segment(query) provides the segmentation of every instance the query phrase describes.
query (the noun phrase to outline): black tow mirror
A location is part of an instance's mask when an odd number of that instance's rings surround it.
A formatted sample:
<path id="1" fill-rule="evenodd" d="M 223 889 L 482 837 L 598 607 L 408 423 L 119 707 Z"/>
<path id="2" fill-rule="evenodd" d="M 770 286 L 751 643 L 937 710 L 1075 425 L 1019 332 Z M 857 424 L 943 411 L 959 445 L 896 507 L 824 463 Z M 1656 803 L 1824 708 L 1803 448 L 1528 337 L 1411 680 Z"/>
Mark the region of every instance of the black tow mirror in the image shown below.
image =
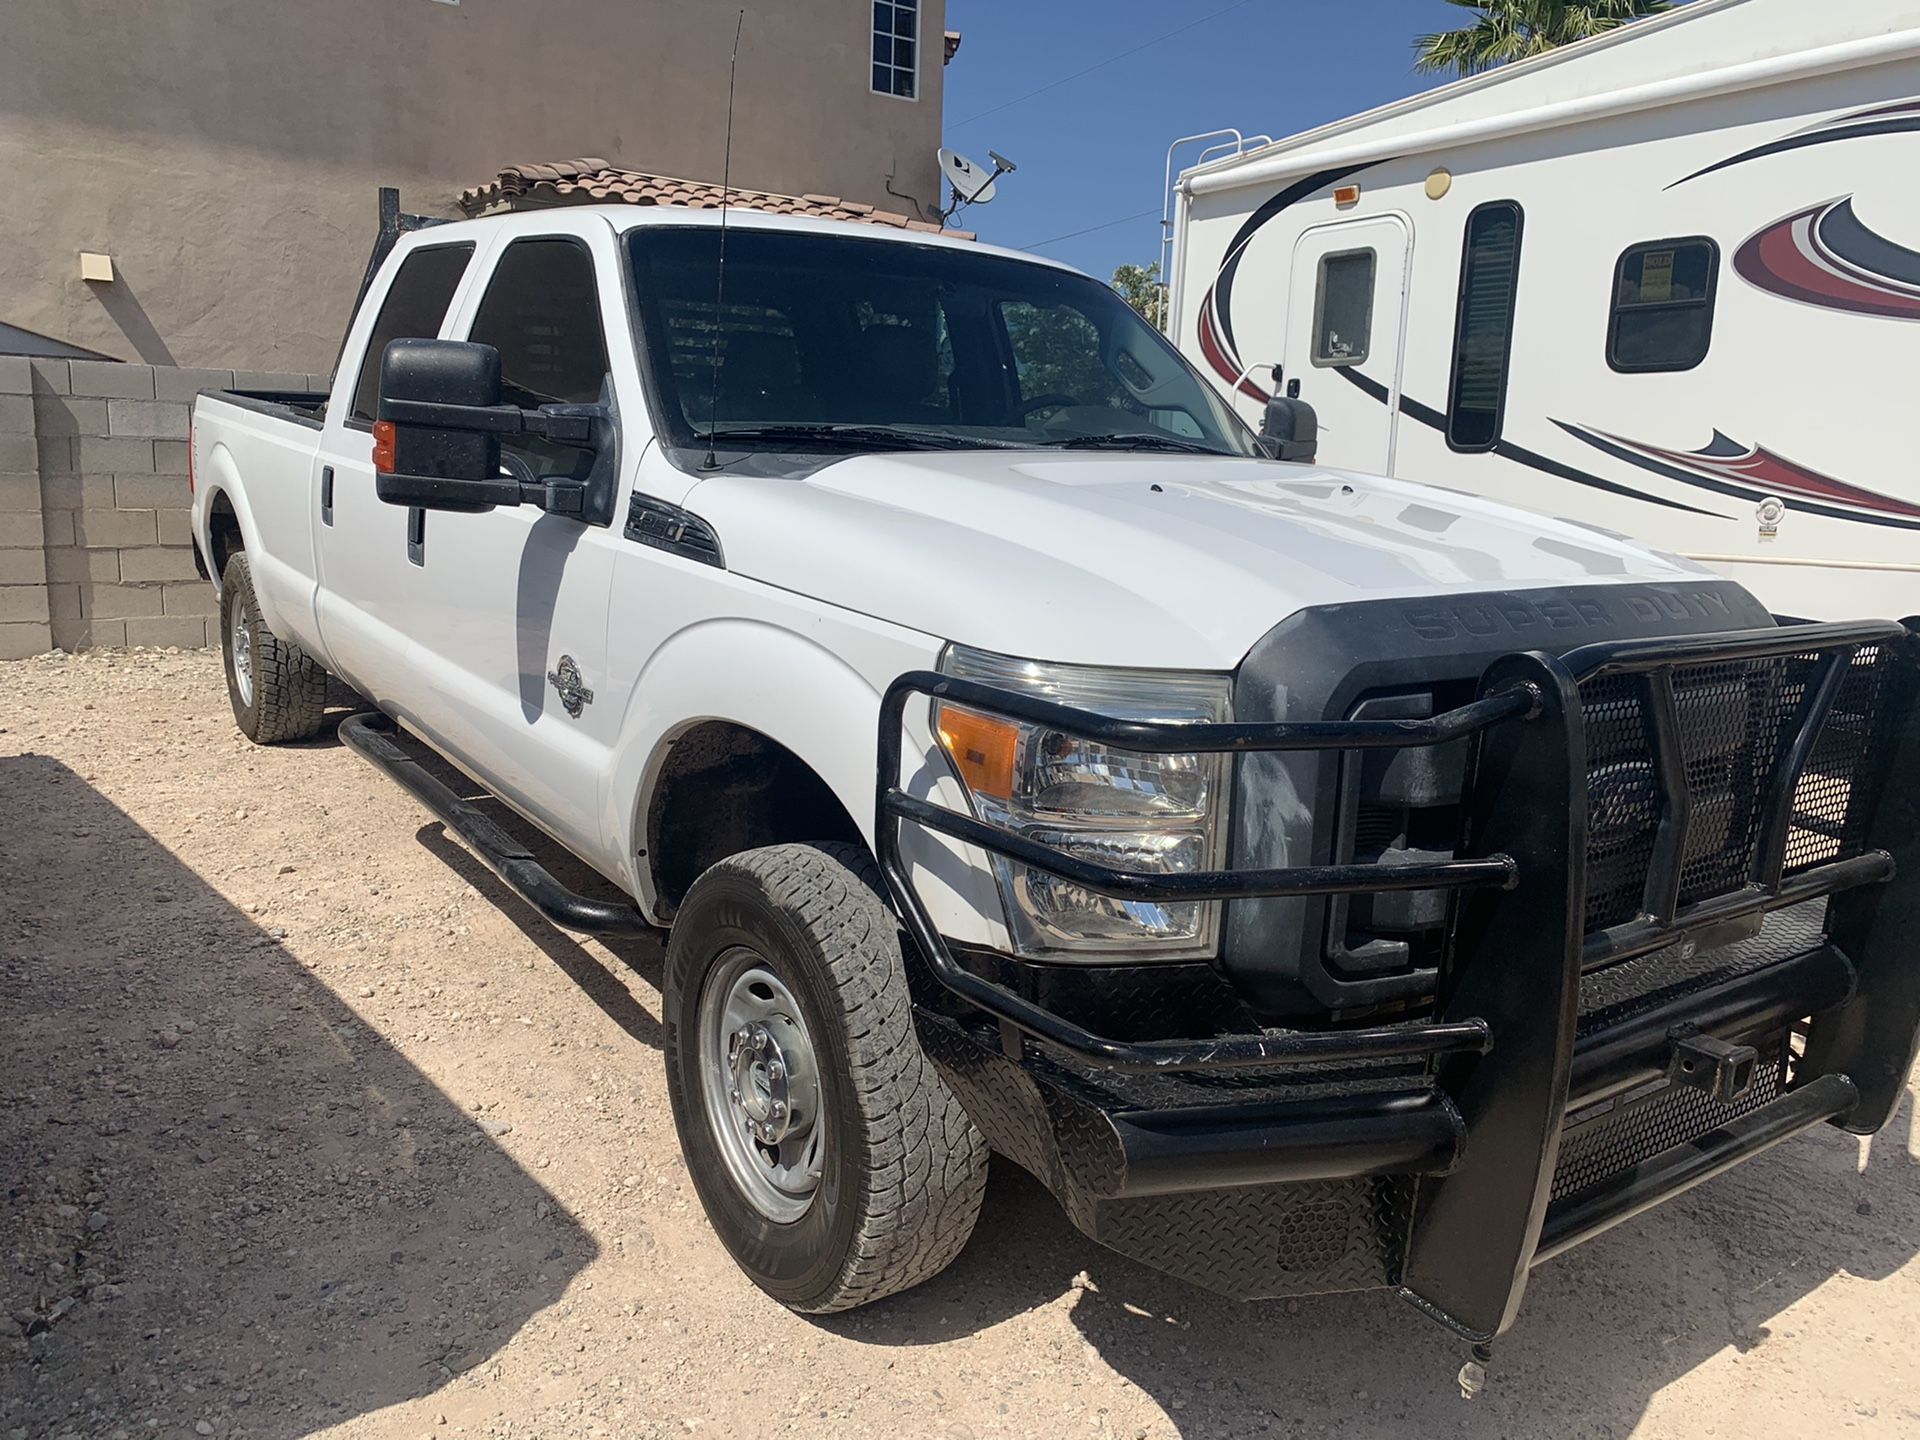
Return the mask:
<path id="1" fill-rule="evenodd" d="M 1299 398 L 1299 383 L 1297 379 L 1288 383 L 1284 395 L 1278 388 L 1279 370 L 1275 367 L 1276 391 L 1267 404 L 1260 431 L 1261 448 L 1273 459 L 1306 463 L 1313 462 L 1317 454 L 1317 413 L 1309 403 Z"/>
<path id="2" fill-rule="evenodd" d="M 382 357 L 373 457 L 378 498 L 390 504 L 478 514 L 499 505 L 534 504 L 556 513 L 581 515 L 586 487 L 573 480 L 537 481 L 523 464 L 508 460 L 516 475 L 502 475 L 501 436 L 531 434 L 584 448 L 603 445 L 609 413 L 606 406 L 552 406 L 532 411 L 501 403 L 502 384 L 499 354 L 493 346 L 469 342 L 408 338 L 391 341 Z"/>

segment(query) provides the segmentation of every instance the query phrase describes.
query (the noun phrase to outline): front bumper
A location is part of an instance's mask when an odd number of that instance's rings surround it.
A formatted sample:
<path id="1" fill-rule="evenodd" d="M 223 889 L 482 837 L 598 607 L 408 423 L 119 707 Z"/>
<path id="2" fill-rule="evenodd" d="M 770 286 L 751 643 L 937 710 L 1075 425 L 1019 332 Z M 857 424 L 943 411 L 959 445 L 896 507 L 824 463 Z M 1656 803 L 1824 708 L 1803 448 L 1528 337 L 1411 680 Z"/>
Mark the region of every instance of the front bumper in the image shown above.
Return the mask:
<path id="1" fill-rule="evenodd" d="M 1919 635 L 1910 624 L 1791 626 L 1507 656 L 1487 668 L 1479 701 L 1430 720 L 1200 726 L 1122 722 L 926 672 L 901 677 L 882 704 L 878 849 L 895 901 L 917 945 L 915 995 L 921 1042 L 993 1144 L 1046 1182 L 1081 1229 L 1118 1250 L 1224 1293 L 1247 1298 L 1388 1285 L 1465 1336 L 1486 1340 L 1512 1324 L 1530 1266 L 1802 1130 L 1829 1120 L 1868 1134 L 1893 1113 L 1920 1035 L 1920 974 L 1903 941 L 1920 919 Z M 1436 1001 L 1421 1018 L 1354 1028 L 1182 1027 L 1182 1006 L 1165 1006 L 1159 1034 L 1109 1035 L 984 973 L 936 933 L 899 853 L 899 825 L 916 822 L 1111 893 L 1168 899 L 1364 893 L 1392 888 L 1447 888 L 1452 896 Z M 912 694 L 951 699 L 1131 749 L 1249 752 L 1433 745 L 1469 735 L 1474 749 L 1457 858 L 1419 869 L 1336 866 L 1164 876 L 1107 871 L 908 795 L 899 788 L 903 708 Z M 1629 706 L 1646 733 L 1649 807 L 1628 837 L 1644 851 L 1644 906 L 1625 920 L 1587 902 L 1590 855 L 1620 851 L 1618 804 L 1619 762 L 1597 735 Z M 1733 696 L 1752 732 L 1737 742 L 1700 737 L 1700 697 Z M 1738 756 L 1737 826 L 1697 788 L 1705 760 Z"/>

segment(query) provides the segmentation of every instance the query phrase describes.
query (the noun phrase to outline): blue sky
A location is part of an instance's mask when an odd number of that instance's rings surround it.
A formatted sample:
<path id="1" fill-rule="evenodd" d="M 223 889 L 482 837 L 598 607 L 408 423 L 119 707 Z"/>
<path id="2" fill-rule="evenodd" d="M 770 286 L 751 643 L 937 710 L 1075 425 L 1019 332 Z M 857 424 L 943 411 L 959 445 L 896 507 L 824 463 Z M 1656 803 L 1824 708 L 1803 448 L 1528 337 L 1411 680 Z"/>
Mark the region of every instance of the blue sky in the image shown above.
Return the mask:
<path id="1" fill-rule="evenodd" d="M 1147 263 L 1158 256 L 1160 198 L 1166 147 L 1179 135 L 1226 126 L 1283 136 L 1439 84 L 1411 70 L 1413 36 L 1470 22 L 1473 13 L 1437 0 L 1241 0 L 1023 0 L 948 0 L 947 27 L 963 32 L 963 47 L 946 73 L 946 143 L 984 164 L 991 148 L 1016 161 L 1019 171 L 1001 181 L 997 198 L 954 221 L 997 243 L 1035 249 L 1105 278 L 1122 262 Z M 1115 55 L 1121 58 L 1024 100 L 1027 95 Z M 1130 216 L 1138 217 L 1065 240 L 1057 238 Z M 1184 25 L 1184 33 L 1124 54 Z"/>

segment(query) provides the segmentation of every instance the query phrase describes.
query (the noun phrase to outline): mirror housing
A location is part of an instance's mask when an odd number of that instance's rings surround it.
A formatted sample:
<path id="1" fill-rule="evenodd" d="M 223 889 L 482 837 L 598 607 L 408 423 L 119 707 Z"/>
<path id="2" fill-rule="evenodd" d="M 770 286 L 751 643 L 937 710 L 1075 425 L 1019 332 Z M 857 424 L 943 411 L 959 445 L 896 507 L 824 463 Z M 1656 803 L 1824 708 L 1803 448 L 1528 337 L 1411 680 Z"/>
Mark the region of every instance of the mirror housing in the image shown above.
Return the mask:
<path id="1" fill-rule="evenodd" d="M 406 338 L 391 342 L 382 355 L 376 416 L 374 461 L 378 499 L 412 507 L 480 513 L 500 503 L 519 503 L 517 484 L 511 499 L 501 493 L 499 425 L 475 426 L 476 416 L 489 416 L 500 407 L 501 377 L 499 353 L 494 347 L 467 342 Z"/>
<path id="2" fill-rule="evenodd" d="M 601 404 L 549 405 L 531 410 L 501 403 L 502 382 L 499 353 L 493 346 L 470 342 L 405 338 L 392 341 L 383 352 L 373 455 L 377 497 L 384 502 L 424 509 L 480 514 L 498 505 L 531 504 L 552 513 L 606 522 L 594 512 L 608 507 L 588 504 L 593 495 L 610 490 L 617 435 L 609 390 L 603 388 Z M 501 436 L 529 434 L 594 451 L 596 484 L 570 478 L 537 478 L 518 457 L 502 455 Z"/>
<path id="3" fill-rule="evenodd" d="M 1318 414 L 1309 403 L 1298 398 L 1299 380 L 1290 382 L 1283 396 L 1278 389 L 1279 368 L 1275 367 L 1276 391 L 1267 403 L 1260 431 L 1261 448 L 1273 459 L 1311 464 L 1317 457 Z"/>

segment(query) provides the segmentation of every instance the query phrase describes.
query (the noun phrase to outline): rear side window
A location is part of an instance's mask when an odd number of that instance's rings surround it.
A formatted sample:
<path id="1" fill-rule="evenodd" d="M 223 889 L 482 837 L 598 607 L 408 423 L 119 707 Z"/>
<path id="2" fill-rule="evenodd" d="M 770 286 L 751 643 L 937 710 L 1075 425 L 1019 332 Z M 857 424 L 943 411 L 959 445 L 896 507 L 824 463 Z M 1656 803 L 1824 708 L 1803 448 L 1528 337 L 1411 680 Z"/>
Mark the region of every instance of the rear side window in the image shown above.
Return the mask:
<path id="1" fill-rule="evenodd" d="M 1718 247 L 1709 237 L 1693 237 L 1644 243 L 1630 247 L 1619 257 L 1614 276 L 1607 345 L 1608 364 L 1615 370 L 1628 373 L 1690 370 L 1705 358 L 1710 344 L 1718 265 Z"/>
<path id="2" fill-rule="evenodd" d="M 529 409 L 548 403 L 592 403 L 599 400 L 609 367 L 591 254 L 583 243 L 572 238 L 549 237 L 513 241 L 498 261 L 468 335 L 470 341 L 492 345 L 500 352 L 504 402 Z M 527 461 L 537 475 L 584 475 L 593 453 L 526 435 L 503 443 L 503 448 Z"/>
<path id="3" fill-rule="evenodd" d="M 1509 370 L 1523 215 L 1517 202 L 1501 201 L 1480 205 L 1468 216 L 1458 299 L 1447 421 L 1447 441 L 1457 451 L 1491 450 L 1500 437 Z"/>
<path id="4" fill-rule="evenodd" d="M 376 412 L 380 363 L 387 345 L 396 338 L 435 338 L 475 247 L 468 243 L 418 248 L 404 258 L 382 303 L 357 378 L 352 419 L 371 424 Z"/>
<path id="5" fill-rule="evenodd" d="M 1312 364 L 1321 367 L 1359 364 L 1368 358 L 1375 283 L 1376 253 L 1370 248 L 1323 255 L 1319 261 L 1313 324 Z"/>

